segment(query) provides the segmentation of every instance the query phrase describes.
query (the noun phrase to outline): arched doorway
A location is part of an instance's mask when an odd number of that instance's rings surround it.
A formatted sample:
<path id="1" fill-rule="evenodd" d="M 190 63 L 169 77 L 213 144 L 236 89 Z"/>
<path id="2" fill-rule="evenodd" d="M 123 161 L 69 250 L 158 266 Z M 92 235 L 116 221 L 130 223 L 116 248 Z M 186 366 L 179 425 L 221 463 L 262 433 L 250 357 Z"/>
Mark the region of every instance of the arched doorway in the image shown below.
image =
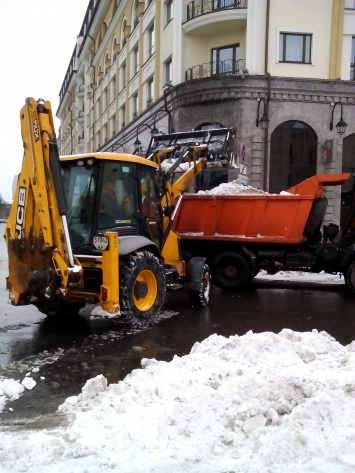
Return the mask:
<path id="1" fill-rule="evenodd" d="M 282 123 L 274 130 L 271 136 L 269 193 L 278 193 L 303 181 L 316 173 L 317 151 L 317 136 L 313 129 L 304 122 L 291 120 Z"/>
<path id="2" fill-rule="evenodd" d="M 348 172 L 354 175 L 355 171 L 355 133 L 354 133 L 344 138 L 343 143 L 342 170 L 342 172 Z M 353 186 L 354 178 L 350 178 L 342 187 L 341 214 L 340 220 L 342 225 L 345 221 L 349 213 L 351 205 L 353 194 Z"/>

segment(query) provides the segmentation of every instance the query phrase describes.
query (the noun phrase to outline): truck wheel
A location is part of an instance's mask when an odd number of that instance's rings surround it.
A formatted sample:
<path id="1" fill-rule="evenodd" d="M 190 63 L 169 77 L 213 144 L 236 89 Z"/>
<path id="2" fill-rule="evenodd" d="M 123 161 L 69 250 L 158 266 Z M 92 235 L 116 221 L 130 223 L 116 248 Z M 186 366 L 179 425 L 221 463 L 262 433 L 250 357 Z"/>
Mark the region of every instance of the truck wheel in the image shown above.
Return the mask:
<path id="1" fill-rule="evenodd" d="M 121 316 L 133 326 L 146 327 L 153 323 L 162 306 L 165 297 L 166 285 L 164 269 L 157 258 L 149 252 L 145 251 L 138 251 L 140 252 L 130 254 L 126 262 L 120 269 L 120 296 Z"/>
<path id="2" fill-rule="evenodd" d="M 352 261 L 349 265 L 344 273 L 345 282 L 348 289 L 354 294 L 355 294 L 355 261 Z"/>
<path id="3" fill-rule="evenodd" d="M 191 302 L 193 306 L 198 307 L 203 307 L 207 305 L 209 301 L 210 294 L 211 288 L 211 276 L 209 266 L 205 263 L 202 267 L 199 276 L 199 283 L 196 288 L 196 290 L 189 290 L 188 295 Z"/>
<path id="4" fill-rule="evenodd" d="M 245 257 L 241 254 L 237 252 L 227 252 L 219 254 L 214 259 L 211 266 L 213 282 L 222 289 L 231 291 L 238 290 L 246 286 L 251 280 L 253 276 L 251 266 Z"/>
<path id="5" fill-rule="evenodd" d="M 36 308 L 42 313 L 52 318 L 63 317 L 70 317 L 78 315 L 79 310 L 85 306 L 85 304 L 76 302 L 60 301 L 50 300 L 52 301 L 41 301 L 35 304 Z"/>

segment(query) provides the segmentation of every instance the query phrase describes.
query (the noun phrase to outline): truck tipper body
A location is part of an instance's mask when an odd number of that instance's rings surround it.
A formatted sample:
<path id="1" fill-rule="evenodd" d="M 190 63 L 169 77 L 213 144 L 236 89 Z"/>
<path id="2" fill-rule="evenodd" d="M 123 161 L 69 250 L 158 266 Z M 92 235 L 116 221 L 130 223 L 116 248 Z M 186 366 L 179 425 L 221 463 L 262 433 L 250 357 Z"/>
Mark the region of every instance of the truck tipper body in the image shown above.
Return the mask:
<path id="1" fill-rule="evenodd" d="M 260 194 L 242 195 L 185 194 L 181 197 L 174 214 L 172 228 L 180 238 L 183 251 L 192 256 L 198 252 L 206 257 L 211 267 L 213 283 L 224 289 L 235 290 L 246 286 L 262 268 L 274 275 L 278 270 L 288 270 L 318 272 L 322 270 L 333 273 L 342 273 L 349 288 L 354 292 L 355 279 L 354 250 L 355 235 L 351 228 L 354 215 L 350 215 L 343 230 L 333 223 L 322 226 L 327 207 L 327 200 L 324 196 L 325 186 L 343 185 L 350 177 L 350 173 L 316 175 L 277 195 L 264 193 Z"/>

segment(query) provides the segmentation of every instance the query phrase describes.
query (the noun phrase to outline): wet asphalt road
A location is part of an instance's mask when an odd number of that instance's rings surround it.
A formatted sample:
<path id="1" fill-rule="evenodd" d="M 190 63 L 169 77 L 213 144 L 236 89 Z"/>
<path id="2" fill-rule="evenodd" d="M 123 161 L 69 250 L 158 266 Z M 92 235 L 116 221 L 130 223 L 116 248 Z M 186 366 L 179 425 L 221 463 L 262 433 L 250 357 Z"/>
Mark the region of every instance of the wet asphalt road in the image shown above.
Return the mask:
<path id="1" fill-rule="evenodd" d="M 272 331 L 277 333 L 286 327 L 297 331 L 324 330 L 345 346 L 355 338 L 354 297 L 347 293 L 343 285 L 337 286 L 301 285 L 279 282 L 264 282 L 253 285 L 250 289 L 238 294 L 227 293 L 214 288 L 210 305 L 201 309 L 192 309 L 183 292 L 170 293 L 158 323 L 146 330 L 134 332 L 116 328 L 110 320 L 90 320 L 88 309 L 84 309 L 79 317 L 62 320 L 52 320 L 44 318 L 30 326 L 22 325 L 0 333 L 0 365 L 0 375 L 8 378 L 21 379 L 36 366 L 39 372 L 30 374 L 38 383 L 32 391 L 27 391 L 15 402 L 7 405 L 13 408 L 12 412 L 6 409 L 0 416 L 0 425 L 47 427 L 56 425 L 64 420 L 56 414 L 56 409 L 67 397 L 79 394 L 87 379 L 103 374 L 111 384 L 121 380 L 134 369 L 140 368 L 141 358 L 155 358 L 159 360 L 170 361 L 175 355 L 182 356 L 189 353 L 193 345 L 214 333 L 226 336 L 237 334 L 242 335 L 251 330 L 255 332 Z"/>

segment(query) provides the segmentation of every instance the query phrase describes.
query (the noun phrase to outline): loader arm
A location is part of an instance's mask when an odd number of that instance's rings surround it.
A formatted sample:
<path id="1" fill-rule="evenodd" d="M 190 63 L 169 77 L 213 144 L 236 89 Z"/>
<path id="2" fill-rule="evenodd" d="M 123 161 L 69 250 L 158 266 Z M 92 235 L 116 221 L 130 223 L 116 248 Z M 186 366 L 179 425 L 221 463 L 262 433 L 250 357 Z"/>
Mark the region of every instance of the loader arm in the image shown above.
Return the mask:
<path id="1" fill-rule="evenodd" d="M 146 158 L 153 161 L 159 166 L 160 174 L 164 182 L 165 192 L 162 196 L 161 201 L 164 217 L 164 234 L 167 234 L 171 223 L 171 216 L 180 196 L 186 191 L 189 185 L 201 171 L 207 167 L 212 168 L 219 168 L 228 162 L 230 152 L 233 146 L 234 130 L 232 127 L 226 128 L 218 128 L 198 129 L 187 132 L 179 132 L 168 134 L 161 134 L 153 136 L 147 150 Z M 178 171 L 180 175 L 175 180 L 174 171 Z M 164 165 L 166 162 L 170 163 L 169 169 Z M 184 162 L 184 169 L 181 173 L 181 166 Z"/>
<path id="2" fill-rule="evenodd" d="M 37 297 L 49 297 L 55 293 L 60 293 L 64 296 L 69 287 L 73 288 L 82 286 L 82 268 L 72 253 L 66 218 L 67 205 L 62 184 L 58 148 L 56 141 L 52 112 L 50 102 L 28 98 L 20 113 L 21 129 L 24 151 L 21 171 L 19 175 L 14 199 L 6 226 L 5 237 L 8 249 L 10 297 L 14 305 L 30 304 Z"/>
<path id="3" fill-rule="evenodd" d="M 170 215 L 175 207 L 178 199 L 187 188 L 190 183 L 196 176 L 200 172 L 206 167 L 206 161 L 205 157 L 201 157 L 197 158 L 196 153 L 200 152 L 204 153 L 208 149 L 206 145 L 198 145 L 194 146 L 188 146 L 187 149 L 182 152 L 180 157 L 176 159 L 169 169 L 165 173 L 163 176 L 166 192 L 162 195 L 161 204 L 162 209 L 166 209 L 164 217 L 164 233 L 166 233 L 170 225 Z M 160 165 L 162 160 L 161 156 L 169 153 L 174 154 L 175 150 L 174 148 L 158 149 L 152 156 L 153 161 Z M 187 162 L 189 166 L 175 181 L 173 179 L 174 171 L 176 171 L 183 162 Z"/>

